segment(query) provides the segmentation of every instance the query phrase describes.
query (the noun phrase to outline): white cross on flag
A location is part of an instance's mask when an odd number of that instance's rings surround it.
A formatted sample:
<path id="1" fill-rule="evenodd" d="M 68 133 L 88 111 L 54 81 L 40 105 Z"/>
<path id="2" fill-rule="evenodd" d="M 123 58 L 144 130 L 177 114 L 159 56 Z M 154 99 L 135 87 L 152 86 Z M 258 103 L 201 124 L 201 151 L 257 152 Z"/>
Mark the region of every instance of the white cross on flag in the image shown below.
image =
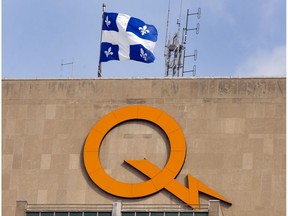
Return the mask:
<path id="1" fill-rule="evenodd" d="M 154 62 L 155 58 L 153 52 L 157 39 L 158 34 L 156 29 L 153 25 L 145 24 L 142 20 L 129 16 L 125 14 L 117 13 L 104 13 L 103 17 L 102 32 L 102 37 L 100 58 L 100 62 L 106 62 L 112 60 L 133 60 L 148 63 Z"/>

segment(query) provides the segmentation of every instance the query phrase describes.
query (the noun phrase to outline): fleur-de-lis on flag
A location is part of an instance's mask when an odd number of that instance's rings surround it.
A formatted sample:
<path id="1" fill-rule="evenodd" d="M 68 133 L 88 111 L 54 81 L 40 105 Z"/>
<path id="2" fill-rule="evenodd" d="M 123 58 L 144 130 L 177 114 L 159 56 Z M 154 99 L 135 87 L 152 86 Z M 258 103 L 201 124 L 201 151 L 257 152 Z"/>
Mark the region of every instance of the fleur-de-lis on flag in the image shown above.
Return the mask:
<path id="1" fill-rule="evenodd" d="M 105 22 L 107 27 L 109 27 L 109 26 L 111 23 L 111 21 L 110 21 L 108 16 L 106 16 Z"/>
<path id="2" fill-rule="evenodd" d="M 105 54 L 108 59 L 109 55 L 113 55 L 113 52 L 111 51 L 112 49 L 110 46 L 107 51 L 104 51 Z"/>
<path id="3" fill-rule="evenodd" d="M 143 61 L 147 61 L 147 52 L 146 54 L 142 48 L 140 50 L 140 57 L 141 57 L 145 60 Z"/>
<path id="4" fill-rule="evenodd" d="M 148 30 L 146 25 L 142 26 L 144 27 L 139 27 L 139 29 L 141 32 L 142 36 L 148 33 L 150 33 L 150 31 Z"/>

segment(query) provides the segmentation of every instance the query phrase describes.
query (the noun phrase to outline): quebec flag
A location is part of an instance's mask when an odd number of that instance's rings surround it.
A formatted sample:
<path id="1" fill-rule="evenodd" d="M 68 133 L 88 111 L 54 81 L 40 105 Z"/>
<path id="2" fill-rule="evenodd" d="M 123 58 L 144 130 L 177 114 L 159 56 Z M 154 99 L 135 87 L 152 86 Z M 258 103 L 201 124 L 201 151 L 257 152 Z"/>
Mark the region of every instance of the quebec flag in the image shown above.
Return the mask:
<path id="1" fill-rule="evenodd" d="M 106 62 L 112 60 L 133 60 L 148 63 L 154 62 L 155 58 L 153 54 L 153 50 L 155 46 L 157 39 L 158 34 L 156 28 L 152 25 L 145 24 L 142 20 L 129 16 L 125 14 L 117 13 L 107 13 L 105 12 L 103 16 L 102 33 L 102 38 L 100 58 L 100 62 Z"/>

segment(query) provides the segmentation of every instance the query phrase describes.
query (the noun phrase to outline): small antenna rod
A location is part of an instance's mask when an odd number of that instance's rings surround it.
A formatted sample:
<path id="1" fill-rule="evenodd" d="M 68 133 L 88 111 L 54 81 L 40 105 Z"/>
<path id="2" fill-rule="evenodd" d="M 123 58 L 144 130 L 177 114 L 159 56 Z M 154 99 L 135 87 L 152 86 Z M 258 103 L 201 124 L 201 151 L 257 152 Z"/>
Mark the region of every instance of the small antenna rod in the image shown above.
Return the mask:
<path id="1" fill-rule="evenodd" d="M 179 21 L 177 22 L 178 26 L 178 35 L 181 36 L 179 35 L 180 33 L 181 22 L 182 12 L 182 0 L 181 1 L 180 6 L 179 17 Z"/>
<path id="2" fill-rule="evenodd" d="M 165 47 L 164 56 L 166 56 L 167 55 L 166 51 L 166 47 L 168 43 L 167 39 L 168 35 L 169 22 L 170 16 L 170 0 L 169 1 L 168 6 L 167 21 L 166 31 L 165 42 Z"/>
<path id="3" fill-rule="evenodd" d="M 73 70 L 74 66 L 73 68 L 74 64 L 74 57 L 71 62 L 69 62 L 63 63 L 63 60 L 61 60 L 61 71 L 63 71 L 63 66 L 72 65 L 71 72 L 71 77 L 73 77 Z"/>

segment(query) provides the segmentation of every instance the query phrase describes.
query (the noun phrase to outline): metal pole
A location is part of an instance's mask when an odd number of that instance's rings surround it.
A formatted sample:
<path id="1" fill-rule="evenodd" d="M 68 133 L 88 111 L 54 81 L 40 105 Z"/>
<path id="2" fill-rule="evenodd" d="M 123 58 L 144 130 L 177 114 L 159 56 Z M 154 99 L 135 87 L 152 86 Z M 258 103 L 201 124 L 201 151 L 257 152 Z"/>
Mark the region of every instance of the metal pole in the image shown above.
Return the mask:
<path id="1" fill-rule="evenodd" d="M 169 75 L 169 60 L 168 60 L 170 57 L 168 47 L 168 30 L 169 26 L 170 12 L 170 0 L 169 0 L 168 5 L 167 21 L 166 31 L 165 42 L 165 48 L 164 52 L 165 62 L 165 75 L 164 75 L 165 77 Z"/>
<path id="2" fill-rule="evenodd" d="M 180 31 L 182 16 L 182 0 L 181 1 L 180 6 L 179 17 L 178 30 L 178 34 L 180 38 Z"/>
<path id="3" fill-rule="evenodd" d="M 169 24 L 170 12 L 170 0 L 169 0 L 168 7 L 167 20 L 166 31 L 165 40 L 165 44 L 166 46 L 165 45 L 165 49 L 167 45 L 168 43 L 167 39 L 168 33 Z M 164 57 L 165 55 L 166 57 L 166 48 L 165 51 Z"/>
<path id="4" fill-rule="evenodd" d="M 184 74 L 185 61 L 186 47 L 187 33 L 188 25 L 189 9 L 187 9 L 186 21 L 185 30 L 183 28 L 182 43 L 183 47 L 183 51 L 182 62 L 183 62 L 182 67 L 182 78 Z"/>
<path id="5" fill-rule="evenodd" d="M 102 65 L 100 61 L 101 54 L 101 50 L 102 36 L 102 30 L 103 26 L 104 14 L 106 7 L 105 3 L 103 3 L 102 6 L 102 19 L 101 28 L 100 43 L 100 48 L 99 57 L 98 72 L 98 78 L 101 78 L 102 76 Z"/>

